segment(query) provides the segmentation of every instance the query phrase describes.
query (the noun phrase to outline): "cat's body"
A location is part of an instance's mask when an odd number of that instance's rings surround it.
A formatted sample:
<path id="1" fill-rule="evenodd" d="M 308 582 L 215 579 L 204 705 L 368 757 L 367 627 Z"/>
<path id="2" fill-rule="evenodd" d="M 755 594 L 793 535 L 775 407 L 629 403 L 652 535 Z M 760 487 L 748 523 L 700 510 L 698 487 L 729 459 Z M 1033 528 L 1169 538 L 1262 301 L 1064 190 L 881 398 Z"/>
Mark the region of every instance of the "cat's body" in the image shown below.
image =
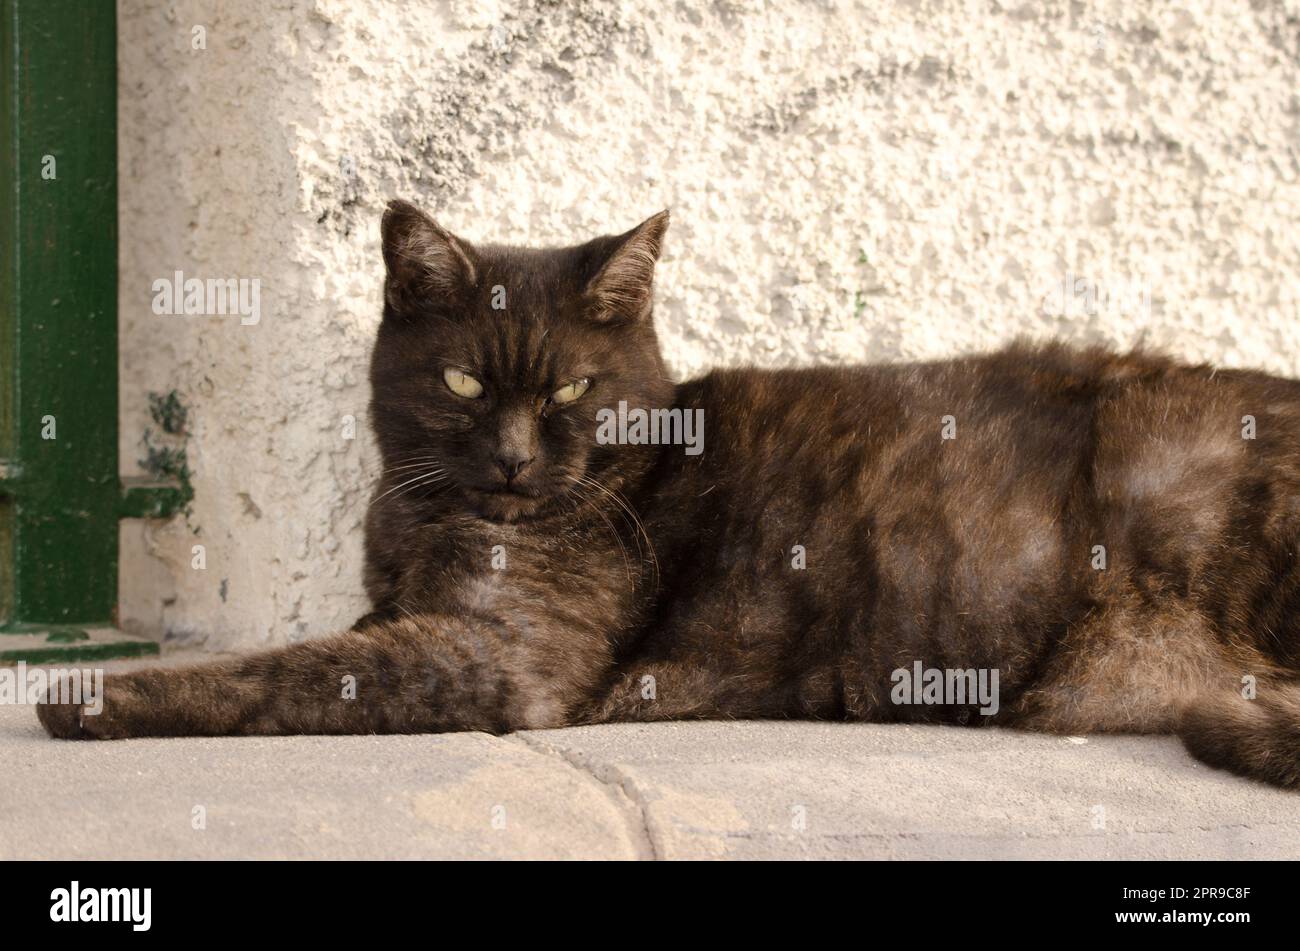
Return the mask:
<path id="1" fill-rule="evenodd" d="M 194 671 L 149 671 L 110 680 L 103 714 L 94 719 L 66 706 L 40 708 L 50 732 L 67 736 L 320 732 L 501 731 L 633 719 L 793 717 L 1009 725 L 1036 730 L 1178 732 L 1203 760 L 1284 785 L 1300 785 L 1300 384 L 1259 374 L 1179 365 L 1159 357 L 1029 346 L 948 362 L 842 369 L 718 371 L 675 387 L 664 379 L 650 317 L 650 280 L 666 220 L 659 216 L 629 234 L 551 253 L 473 247 L 445 233 L 407 205 L 386 217 L 387 305 L 372 368 L 373 414 L 385 469 L 368 516 L 366 585 L 375 608 L 347 634 Z M 623 401 L 633 410 L 672 407 L 703 419 L 702 452 L 671 445 L 606 445 L 595 440 L 598 413 Z M 997 702 L 898 702 L 898 670 L 996 671 Z"/>

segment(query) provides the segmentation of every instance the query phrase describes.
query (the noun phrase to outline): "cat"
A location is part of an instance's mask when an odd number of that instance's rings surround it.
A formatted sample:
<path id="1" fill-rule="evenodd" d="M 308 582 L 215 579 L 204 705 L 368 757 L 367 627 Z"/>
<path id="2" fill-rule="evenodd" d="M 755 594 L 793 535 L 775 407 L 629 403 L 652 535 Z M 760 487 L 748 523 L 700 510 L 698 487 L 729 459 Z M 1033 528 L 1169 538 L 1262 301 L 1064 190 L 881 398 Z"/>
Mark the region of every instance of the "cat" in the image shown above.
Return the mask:
<path id="1" fill-rule="evenodd" d="M 364 580 L 373 608 L 346 633 L 191 669 L 147 669 L 108 678 L 98 717 L 69 702 L 41 704 L 39 718 L 53 737 L 480 731 L 493 733 L 611 722 L 711 718 L 785 718 L 1009 726 L 1033 731 L 1175 733 L 1204 762 L 1284 787 L 1300 787 L 1300 382 L 1253 372 L 1184 365 L 1157 354 L 1020 342 L 998 352 L 920 364 L 774 370 L 723 369 L 677 385 L 668 378 L 653 322 L 653 282 L 669 219 L 663 211 L 628 232 L 554 250 L 477 245 L 448 232 L 412 204 L 392 201 L 381 220 L 385 304 L 371 363 L 371 417 L 384 470 L 367 511 Z M 683 438 L 686 421 L 699 421 L 694 453 Z"/>

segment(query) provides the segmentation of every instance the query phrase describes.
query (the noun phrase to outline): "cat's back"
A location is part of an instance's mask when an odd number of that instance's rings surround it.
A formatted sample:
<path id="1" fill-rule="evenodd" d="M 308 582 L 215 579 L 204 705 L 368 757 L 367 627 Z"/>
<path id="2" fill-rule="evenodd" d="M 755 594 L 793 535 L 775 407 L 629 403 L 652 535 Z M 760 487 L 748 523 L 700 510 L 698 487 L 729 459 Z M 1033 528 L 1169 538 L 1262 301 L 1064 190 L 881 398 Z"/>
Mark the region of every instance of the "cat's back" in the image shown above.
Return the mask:
<path id="1" fill-rule="evenodd" d="M 772 370 L 724 368 L 680 385 L 679 405 L 701 414 L 706 434 L 703 452 L 680 470 L 720 476 L 735 472 L 752 479 L 781 476 L 820 483 L 828 490 L 872 472 L 901 475 L 927 463 L 938 472 L 982 462 L 1013 461 L 1025 472 L 1058 467 L 1085 447 L 1097 405 L 1122 389 L 1166 372 L 1172 365 L 1160 358 L 1063 347 L 1018 345 L 990 354 L 932 362 Z"/>
<path id="2" fill-rule="evenodd" d="M 1259 373 L 1183 365 L 1162 356 L 1055 345 L 1015 345 L 990 354 L 933 362 L 775 370 L 723 369 L 679 386 L 678 405 L 699 418 L 700 446 L 696 455 L 665 449 L 656 488 L 676 509 L 700 514 L 692 500 L 719 492 L 714 504 L 753 519 L 774 508 L 808 519 L 870 514 L 876 522 L 927 523 L 950 527 L 964 538 L 972 536 L 972 520 L 1012 526 L 1073 514 L 1071 507 L 1102 504 L 1175 483 L 1224 484 L 1254 474 L 1260 478 L 1289 477 L 1300 454 L 1300 383 Z M 1258 423 L 1258 441 L 1243 440 L 1242 426 Z"/>

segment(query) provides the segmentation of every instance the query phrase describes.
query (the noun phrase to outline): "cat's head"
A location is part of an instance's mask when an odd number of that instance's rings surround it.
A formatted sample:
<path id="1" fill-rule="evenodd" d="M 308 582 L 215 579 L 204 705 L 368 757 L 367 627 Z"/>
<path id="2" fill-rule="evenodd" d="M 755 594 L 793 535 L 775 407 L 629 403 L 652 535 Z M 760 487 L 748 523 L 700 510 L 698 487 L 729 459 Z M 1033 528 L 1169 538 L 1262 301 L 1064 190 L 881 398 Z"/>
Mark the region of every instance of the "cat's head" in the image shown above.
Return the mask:
<path id="1" fill-rule="evenodd" d="M 622 235 L 601 237 L 566 249 L 529 249 L 473 244 L 448 232 L 411 204 L 395 200 L 382 217 L 382 244 L 386 270 L 384 316 L 371 364 L 372 418 L 391 487 L 415 479 L 407 491 L 453 493 L 473 513 L 502 522 L 527 518 L 599 491 L 591 482 L 608 486 L 646 463 L 642 447 L 597 443 L 597 411 L 626 401 L 629 407 L 657 408 L 670 405 L 674 388 L 666 378 L 652 319 L 652 282 L 668 219 L 664 211 Z"/>

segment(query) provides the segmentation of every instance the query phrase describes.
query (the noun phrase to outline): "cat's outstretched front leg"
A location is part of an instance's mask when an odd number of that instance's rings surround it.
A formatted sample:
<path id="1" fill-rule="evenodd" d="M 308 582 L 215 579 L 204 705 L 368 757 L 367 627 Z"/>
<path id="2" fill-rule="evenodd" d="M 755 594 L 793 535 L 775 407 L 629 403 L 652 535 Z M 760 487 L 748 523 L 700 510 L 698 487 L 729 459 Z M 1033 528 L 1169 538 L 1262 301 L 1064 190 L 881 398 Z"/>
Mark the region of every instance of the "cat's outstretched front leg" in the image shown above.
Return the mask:
<path id="1" fill-rule="evenodd" d="M 581 692 L 580 678 L 600 676 L 594 667 L 588 673 L 582 664 L 569 665 L 570 676 L 545 673 L 553 660 L 537 656 L 538 649 L 506 624 L 429 615 L 376 624 L 359 631 L 257 654 L 239 660 L 179 669 L 153 668 L 106 678 L 101 710 L 96 716 L 86 704 L 44 702 L 36 709 L 41 722 L 54 737 L 100 739 L 151 736 L 282 734 L 342 734 L 483 731 L 495 733 L 564 725 Z"/>

